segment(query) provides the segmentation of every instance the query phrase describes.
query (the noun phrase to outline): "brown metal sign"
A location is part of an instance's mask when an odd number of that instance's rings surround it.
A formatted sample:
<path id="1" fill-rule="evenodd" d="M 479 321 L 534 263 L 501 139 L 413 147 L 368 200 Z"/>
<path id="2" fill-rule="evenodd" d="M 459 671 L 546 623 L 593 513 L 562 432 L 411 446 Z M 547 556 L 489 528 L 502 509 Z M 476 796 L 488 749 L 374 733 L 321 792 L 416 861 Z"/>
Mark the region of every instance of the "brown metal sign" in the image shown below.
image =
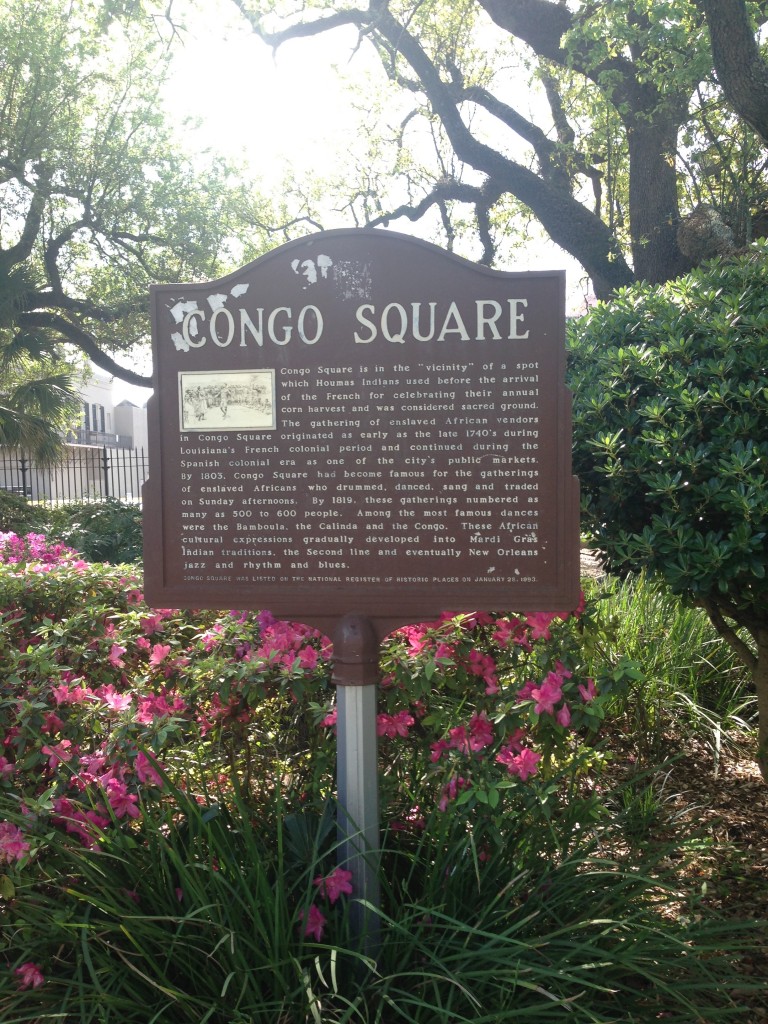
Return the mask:
<path id="1" fill-rule="evenodd" d="M 568 610 L 578 599 L 578 485 L 571 473 L 570 396 L 564 385 L 564 273 L 504 273 L 480 267 L 419 240 L 379 229 L 324 232 L 288 243 L 220 281 L 152 288 L 154 394 L 149 404 L 150 476 L 144 489 L 146 598 L 155 606 L 257 608 L 323 627 L 350 611 L 375 621 L 380 631 L 450 610 Z"/>

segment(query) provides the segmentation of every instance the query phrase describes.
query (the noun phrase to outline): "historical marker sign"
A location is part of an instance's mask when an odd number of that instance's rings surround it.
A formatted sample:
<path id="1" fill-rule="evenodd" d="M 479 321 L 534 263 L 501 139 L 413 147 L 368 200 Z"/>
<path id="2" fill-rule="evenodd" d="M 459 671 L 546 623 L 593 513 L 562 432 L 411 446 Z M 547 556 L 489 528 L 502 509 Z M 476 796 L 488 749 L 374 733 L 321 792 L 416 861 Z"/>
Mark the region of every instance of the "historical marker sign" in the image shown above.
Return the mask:
<path id="1" fill-rule="evenodd" d="M 561 610 L 574 606 L 578 596 L 578 486 L 571 473 L 570 397 L 564 385 L 564 273 L 503 273 L 482 268 L 424 242 L 384 230 L 344 230 L 317 234 L 284 245 L 221 281 L 152 288 L 155 393 L 149 404 L 150 476 L 145 488 L 145 580 L 147 600 L 159 606 L 268 608 L 276 614 L 324 626 L 352 611 L 387 627 L 432 617 L 444 609 Z"/>

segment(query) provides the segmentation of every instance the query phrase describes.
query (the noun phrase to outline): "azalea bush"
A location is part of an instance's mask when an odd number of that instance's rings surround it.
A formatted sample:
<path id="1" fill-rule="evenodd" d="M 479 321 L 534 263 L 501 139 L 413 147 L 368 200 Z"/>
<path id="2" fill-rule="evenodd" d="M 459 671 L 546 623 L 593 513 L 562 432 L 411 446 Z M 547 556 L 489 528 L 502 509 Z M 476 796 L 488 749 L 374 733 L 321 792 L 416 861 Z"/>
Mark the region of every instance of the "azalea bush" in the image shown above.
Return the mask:
<path id="1" fill-rule="evenodd" d="M 553 1007 L 575 1021 L 609 1021 L 631 1004 L 642 1021 L 657 1006 L 672 1020 L 691 1020 L 700 1004 L 713 1020 L 728 1019 L 732 1006 L 720 983 L 731 967 L 715 950 L 736 950 L 740 940 L 691 916 L 680 924 L 659 917 L 660 879 L 594 857 L 602 818 L 593 777 L 601 756 L 597 743 L 610 693 L 635 677 L 637 667 L 620 659 L 589 675 L 583 670 L 596 628 L 591 607 L 544 615 L 444 615 L 439 621 L 398 630 L 382 649 L 382 696 L 379 718 L 383 836 L 381 917 L 387 940 L 373 962 L 357 952 L 349 930 L 350 872 L 336 864 L 334 711 L 329 640 L 315 630 L 262 613 L 181 611 L 146 607 L 138 574 L 130 568 L 88 564 L 76 551 L 38 535 L 0 535 L 0 900 L 0 1006 L 3 1021 L 209 1022 L 484 1019 L 554 1021 Z M 686 956 L 691 942 L 699 943 L 700 957 Z"/>

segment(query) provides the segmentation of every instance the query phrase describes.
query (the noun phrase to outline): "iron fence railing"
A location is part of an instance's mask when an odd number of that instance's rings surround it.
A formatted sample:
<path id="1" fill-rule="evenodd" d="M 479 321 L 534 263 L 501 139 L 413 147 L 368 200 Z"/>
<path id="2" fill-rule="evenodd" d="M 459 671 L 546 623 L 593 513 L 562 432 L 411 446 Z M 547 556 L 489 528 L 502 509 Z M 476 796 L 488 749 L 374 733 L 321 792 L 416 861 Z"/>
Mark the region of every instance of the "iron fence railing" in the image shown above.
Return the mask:
<path id="1" fill-rule="evenodd" d="M 0 449 L 0 488 L 46 504 L 56 504 L 69 501 L 111 498 L 140 503 L 141 499 L 141 487 L 148 475 L 148 459 L 143 449 L 130 449 L 90 446 L 68 445 L 62 459 L 54 465 L 40 466 L 29 454 L 17 449 Z"/>

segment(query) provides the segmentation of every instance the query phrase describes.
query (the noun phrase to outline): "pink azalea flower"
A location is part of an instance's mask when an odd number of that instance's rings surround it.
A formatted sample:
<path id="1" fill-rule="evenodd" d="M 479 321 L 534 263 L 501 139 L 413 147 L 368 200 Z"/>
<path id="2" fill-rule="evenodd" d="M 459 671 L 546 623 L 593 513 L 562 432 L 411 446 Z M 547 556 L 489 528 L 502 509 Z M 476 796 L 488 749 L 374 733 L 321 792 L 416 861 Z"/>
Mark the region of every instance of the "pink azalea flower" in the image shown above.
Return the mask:
<path id="1" fill-rule="evenodd" d="M 13 775 L 16 770 L 16 766 L 14 762 L 10 762 L 4 756 L 0 756 L 0 777 L 7 780 Z"/>
<path id="2" fill-rule="evenodd" d="M 506 646 L 513 643 L 527 651 L 532 649 L 525 622 L 517 617 L 497 619 L 493 640 L 500 646 Z"/>
<path id="3" fill-rule="evenodd" d="M 504 646 L 510 642 L 510 639 L 514 633 L 515 629 L 516 619 L 513 625 L 513 620 L 503 618 L 497 620 L 492 639 L 501 646 Z"/>
<path id="4" fill-rule="evenodd" d="M 535 713 L 539 715 L 546 713 L 554 715 L 554 707 L 562 698 L 562 684 L 560 679 L 555 673 L 550 672 L 545 678 L 539 687 L 531 689 L 531 696 L 536 702 L 534 708 Z"/>
<path id="5" fill-rule="evenodd" d="M 451 749 L 452 744 L 444 740 L 440 740 L 430 746 L 431 751 L 430 760 L 434 763 L 438 762 L 447 751 Z"/>
<path id="6" fill-rule="evenodd" d="M 99 774 L 103 772 L 108 762 L 108 756 L 102 749 L 100 752 L 88 753 L 82 754 L 80 759 L 81 767 L 87 770 L 84 774 L 86 781 L 93 781 Z M 105 778 L 111 777 L 111 773 L 107 772 Z M 113 765 L 112 771 L 116 770 Z"/>
<path id="7" fill-rule="evenodd" d="M 333 905 L 342 894 L 352 894 L 353 890 L 352 881 L 352 872 L 341 868 L 337 868 L 328 875 L 324 877 L 320 876 L 314 879 L 313 883 L 319 890 Z"/>
<path id="8" fill-rule="evenodd" d="M 102 687 L 96 691 L 96 695 L 101 698 L 110 709 L 119 712 L 124 710 L 130 706 L 132 702 L 132 697 L 128 694 L 122 694 L 115 690 L 111 683 L 106 686 Z"/>
<path id="9" fill-rule="evenodd" d="M 50 746 L 46 745 L 41 748 L 41 752 L 49 757 L 49 766 L 53 771 L 60 762 L 66 762 L 71 760 L 73 756 L 73 752 L 69 749 L 72 745 L 71 740 L 65 739 L 59 743 Z"/>
<path id="10" fill-rule="evenodd" d="M 410 729 L 414 724 L 415 721 L 412 715 L 406 710 L 402 710 L 393 715 L 381 714 L 377 715 L 377 735 L 391 738 L 395 738 L 396 736 L 407 737 Z"/>
<path id="11" fill-rule="evenodd" d="M 171 645 L 155 644 L 152 648 L 149 660 L 150 667 L 158 667 L 167 657 L 171 650 Z"/>
<path id="12" fill-rule="evenodd" d="M 60 684 L 51 688 L 51 695 L 58 706 L 69 701 L 69 687 L 64 683 Z"/>
<path id="13" fill-rule="evenodd" d="M 125 664 L 121 657 L 127 649 L 116 643 L 111 646 L 108 660 L 113 666 L 122 668 Z"/>
<path id="14" fill-rule="evenodd" d="M 492 724 L 488 721 L 485 711 L 478 714 L 474 714 L 470 720 L 469 727 L 469 746 L 471 751 L 478 751 L 484 748 L 493 742 L 494 734 Z"/>
<path id="15" fill-rule="evenodd" d="M 168 716 L 186 711 L 186 704 L 179 695 L 171 693 L 172 703 L 168 701 L 166 694 L 154 695 L 139 699 L 139 707 L 134 720 L 141 724 L 151 724 L 154 718 Z"/>
<path id="16" fill-rule="evenodd" d="M 107 797 L 111 808 L 118 819 L 127 816 L 135 819 L 141 814 L 137 806 L 138 800 L 136 795 L 129 792 L 125 783 L 118 779 L 112 778 L 106 784 Z"/>
<path id="17" fill-rule="evenodd" d="M 561 708 L 557 712 L 555 716 L 557 723 L 566 729 L 570 725 L 571 717 L 571 713 L 568 704 L 564 702 Z"/>
<path id="18" fill-rule="evenodd" d="M 466 728 L 464 725 L 452 728 L 449 732 L 449 744 L 450 748 L 459 750 L 464 753 L 469 753 L 469 741 Z"/>
<path id="19" fill-rule="evenodd" d="M 257 618 L 259 626 L 262 631 L 267 629 L 273 625 L 276 621 L 271 612 L 267 610 L 263 610 L 258 613 Z M 230 613 L 234 616 L 234 612 Z"/>
<path id="20" fill-rule="evenodd" d="M 155 614 L 141 618 L 139 624 L 142 631 L 145 636 L 150 636 L 162 629 L 163 617 L 156 614 Z"/>
<path id="21" fill-rule="evenodd" d="M 162 779 L 158 772 L 154 766 L 155 762 L 140 751 L 136 756 L 134 767 L 137 777 L 142 784 L 150 783 L 158 786 L 162 785 Z"/>
<path id="22" fill-rule="evenodd" d="M 84 812 L 72 810 L 69 816 L 64 818 L 66 831 L 78 837 L 85 847 L 91 849 L 96 846 L 100 838 L 99 834 L 110 824 L 110 819 L 93 811 Z"/>
<path id="23" fill-rule="evenodd" d="M 321 721 L 320 725 L 328 728 L 337 726 L 337 709 L 333 708 L 331 712 Z"/>
<path id="24" fill-rule="evenodd" d="M 10 864 L 14 860 L 21 860 L 30 849 L 30 845 L 23 837 L 22 831 L 16 826 L 8 822 L 0 822 L 0 863 L 4 861 Z"/>
<path id="25" fill-rule="evenodd" d="M 593 678 L 588 678 L 586 686 L 578 683 L 578 689 L 581 696 L 585 703 L 588 703 L 595 699 L 597 692 Z"/>
<path id="26" fill-rule="evenodd" d="M 313 669 L 317 666 L 319 659 L 319 655 L 316 649 L 309 647 L 304 647 L 299 653 L 299 660 L 302 669 L 311 671 Z"/>
<path id="27" fill-rule="evenodd" d="M 441 641 L 437 644 L 434 655 L 435 661 L 441 661 L 445 663 L 453 664 L 455 662 L 456 648 L 454 644 Z"/>
<path id="28" fill-rule="evenodd" d="M 326 919 L 320 910 L 316 905 L 312 904 L 309 909 L 304 929 L 304 936 L 313 936 L 317 942 L 321 941 Z M 299 920 L 303 922 L 305 916 L 303 911 L 299 911 Z"/>
<path id="29" fill-rule="evenodd" d="M 529 680 L 516 692 L 517 699 L 521 701 L 531 699 L 533 690 L 536 686 L 535 681 Z"/>
<path id="30" fill-rule="evenodd" d="M 206 653 L 210 653 L 213 649 L 221 643 L 221 626 L 217 630 L 215 626 L 213 630 L 207 631 L 201 635 L 200 639 Z"/>
<path id="31" fill-rule="evenodd" d="M 43 724 L 41 730 L 50 734 L 53 734 L 60 731 L 65 723 L 53 712 L 50 712 L 45 715 Z"/>
<path id="32" fill-rule="evenodd" d="M 486 683 L 486 687 L 485 694 L 492 695 L 499 692 L 498 682 L 495 672 L 496 667 L 492 656 L 472 649 L 469 656 L 469 661 L 468 668 L 470 673 L 483 679 Z"/>
<path id="33" fill-rule="evenodd" d="M 533 751 L 529 748 L 523 748 L 517 753 L 512 749 L 508 747 L 499 751 L 496 761 L 505 765 L 509 773 L 518 776 L 523 782 L 536 772 L 538 763 L 541 759 L 541 754 Z"/>
<path id="34" fill-rule="evenodd" d="M 413 655 L 421 653 L 426 648 L 431 647 L 432 643 L 431 639 L 426 634 L 427 628 L 426 624 L 422 624 L 403 627 L 398 633 L 406 639 L 408 643 L 408 654 Z"/>
<path id="35" fill-rule="evenodd" d="M 64 681 L 60 684 L 51 688 L 51 694 L 57 706 L 64 704 L 76 704 L 85 702 L 92 694 L 91 690 L 81 685 L 69 687 Z M 75 680 L 69 677 L 68 682 L 72 682 Z M 72 673 L 67 673 L 70 677 Z"/>
<path id="36" fill-rule="evenodd" d="M 472 612 L 461 615 L 461 627 L 467 630 L 471 630 L 477 627 L 488 625 L 493 621 L 489 613 L 485 612 Z"/>
<path id="37" fill-rule="evenodd" d="M 18 985 L 19 989 L 24 990 L 31 988 L 35 989 L 40 987 L 44 984 L 45 980 L 44 976 L 38 964 L 31 962 L 26 962 L 15 969 L 14 974 L 19 977 Z"/>
<path id="38" fill-rule="evenodd" d="M 539 612 L 526 615 L 526 624 L 529 626 L 531 639 L 542 639 L 547 640 L 551 638 L 551 633 L 549 627 L 554 619 L 557 617 L 557 613 L 551 613 Z"/>

